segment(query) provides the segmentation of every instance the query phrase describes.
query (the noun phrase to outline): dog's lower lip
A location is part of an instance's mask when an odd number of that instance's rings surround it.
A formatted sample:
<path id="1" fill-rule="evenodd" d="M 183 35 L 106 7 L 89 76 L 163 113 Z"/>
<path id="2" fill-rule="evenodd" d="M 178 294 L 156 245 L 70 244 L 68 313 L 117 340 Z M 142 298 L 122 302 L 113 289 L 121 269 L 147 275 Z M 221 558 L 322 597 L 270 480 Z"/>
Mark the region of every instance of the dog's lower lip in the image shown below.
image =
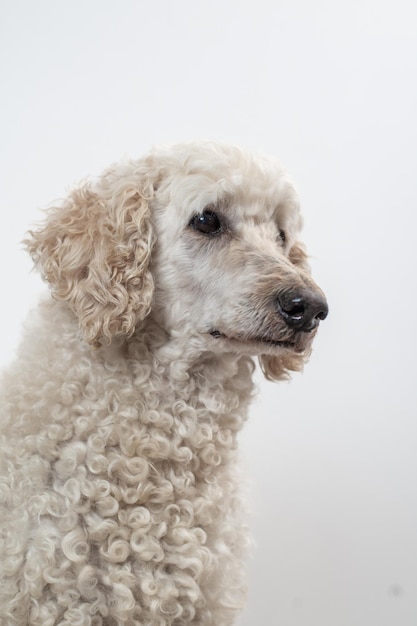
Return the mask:
<path id="1" fill-rule="evenodd" d="M 217 330 L 211 330 L 209 334 L 215 338 L 222 338 L 230 341 L 237 341 L 243 343 L 261 343 L 269 345 L 274 346 L 292 349 L 296 348 L 295 342 L 275 340 L 271 338 L 265 337 L 241 338 L 237 338 L 229 337 Z"/>

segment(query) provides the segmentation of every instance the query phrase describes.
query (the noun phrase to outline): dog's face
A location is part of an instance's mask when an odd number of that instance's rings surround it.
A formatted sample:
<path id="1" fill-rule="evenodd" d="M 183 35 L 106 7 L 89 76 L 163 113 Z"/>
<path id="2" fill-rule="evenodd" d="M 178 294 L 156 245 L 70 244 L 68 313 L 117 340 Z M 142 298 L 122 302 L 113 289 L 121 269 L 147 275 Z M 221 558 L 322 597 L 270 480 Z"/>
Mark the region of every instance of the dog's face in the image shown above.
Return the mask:
<path id="1" fill-rule="evenodd" d="M 190 155 L 181 168 L 176 165 L 164 172 L 152 207 L 156 241 L 151 267 L 155 282 L 154 311 L 168 331 L 184 329 L 187 334 L 201 340 L 199 344 L 213 351 L 229 351 L 260 356 L 265 355 L 279 357 L 296 369 L 308 353 L 319 323 L 327 314 L 327 304 L 323 294 L 311 278 L 304 251 L 297 238 L 301 224 L 298 200 L 293 186 L 281 168 L 272 160 L 256 159 L 241 152 L 224 150 L 216 154 Z"/>
<path id="2" fill-rule="evenodd" d="M 290 180 L 274 160 L 253 156 L 235 147 L 209 143 L 195 143 L 157 149 L 141 160 L 111 167 L 96 183 L 88 183 L 73 191 L 66 200 L 51 209 L 45 225 L 28 239 L 28 248 L 56 298 L 67 301 L 77 317 L 85 339 L 96 346 L 110 343 L 115 336 L 131 337 L 139 323 L 138 332 L 145 332 L 148 315 L 160 324 L 168 336 L 179 336 L 198 351 L 229 352 L 259 356 L 265 374 L 271 378 L 281 378 L 288 369 L 299 369 L 308 353 L 319 322 L 327 316 L 326 299 L 311 278 L 304 251 L 298 239 L 301 222 L 298 200 Z"/>

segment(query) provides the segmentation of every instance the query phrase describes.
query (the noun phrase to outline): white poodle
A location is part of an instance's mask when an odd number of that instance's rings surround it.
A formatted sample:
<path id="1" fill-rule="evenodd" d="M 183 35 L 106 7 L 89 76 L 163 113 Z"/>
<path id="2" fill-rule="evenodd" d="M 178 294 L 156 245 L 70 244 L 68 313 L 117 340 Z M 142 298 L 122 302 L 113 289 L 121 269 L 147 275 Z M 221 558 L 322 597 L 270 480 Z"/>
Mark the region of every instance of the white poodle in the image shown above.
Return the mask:
<path id="1" fill-rule="evenodd" d="M 31 233 L 26 245 L 53 292 L 31 316 L 15 365 L 3 376 L 0 445 L 1 554 L 0 611 L 2 626 L 142 626 L 231 625 L 244 602 L 243 560 L 246 538 L 239 497 L 239 475 L 236 463 L 238 434 L 245 421 L 253 389 L 254 356 L 268 379 L 280 379 L 303 366 L 320 320 L 328 315 L 325 298 L 310 276 L 304 250 L 297 240 L 301 222 L 298 199 L 290 180 L 273 159 L 250 155 L 235 146 L 210 143 L 194 143 L 153 150 L 146 158 L 111 167 L 101 178 L 73 191 L 60 205 L 51 209 L 43 227 Z"/>

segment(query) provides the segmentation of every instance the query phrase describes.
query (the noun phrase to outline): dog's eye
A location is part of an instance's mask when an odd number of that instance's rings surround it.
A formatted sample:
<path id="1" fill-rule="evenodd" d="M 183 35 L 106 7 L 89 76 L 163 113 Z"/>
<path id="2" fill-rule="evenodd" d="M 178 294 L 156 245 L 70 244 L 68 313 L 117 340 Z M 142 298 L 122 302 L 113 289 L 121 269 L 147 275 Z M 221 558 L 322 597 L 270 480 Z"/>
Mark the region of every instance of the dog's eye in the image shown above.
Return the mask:
<path id="1" fill-rule="evenodd" d="M 286 233 L 281 229 L 280 228 L 278 236 L 278 240 L 283 244 L 285 245 L 287 240 Z"/>
<path id="2" fill-rule="evenodd" d="M 222 226 L 221 222 L 219 218 L 215 212 L 211 210 L 204 210 L 203 213 L 196 215 L 192 218 L 190 222 L 190 226 L 199 232 L 208 235 L 216 235 L 222 232 Z"/>

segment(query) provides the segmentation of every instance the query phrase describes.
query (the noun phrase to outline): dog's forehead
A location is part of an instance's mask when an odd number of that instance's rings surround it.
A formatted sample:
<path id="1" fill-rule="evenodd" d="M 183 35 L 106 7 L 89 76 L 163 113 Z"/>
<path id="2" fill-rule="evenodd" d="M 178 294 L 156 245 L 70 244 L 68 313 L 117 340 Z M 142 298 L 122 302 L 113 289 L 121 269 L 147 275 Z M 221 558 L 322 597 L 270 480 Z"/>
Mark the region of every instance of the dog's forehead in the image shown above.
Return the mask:
<path id="1" fill-rule="evenodd" d="M 301 223 L 298 195 L 292 182 L 286 172 L 275 158 L 256 155 L 234 146 L 219 144 L 205 143 L 175 146 L 166 152 L 158 152 L 154 155 L 159 165 L 158 197 L 157 206 L 165 215 L 165 219 L 189 221 L 194 213 L 201 213 L 208 207 L 216 207 L 233 219 L 261 223 L 273 220 L 279 227 L 295 232 L 300 229 Z"/>
<path id="2" fill-rule="evenodd" d="M 211 176 L 206 173 L 193 172 L 188 174 L 183 174 L 171 187 L 170 198 L 177 207 L 182 207 L 186 212 L 201 211 L 209 205 L 217 205 L 225 211 L 239 211 L 242 217 L 275 219 L 287 213 L 299 213 L 299 203 L 298 196 L 293 185 L 284 172 L 277 172 L 275 176 L 262 177 L 251 175 L 247 172 L 224 172 L 223 176 Z"/>
<path id="3" fill-rule="evenodd" d="M 283 220 L 286 221 L 288 217 L 299 215 L 299 200 L 293 184 L 283 172 L 277 172 L 277 176 L 271 176 L 260 179 L 253 177 L 247 177 L 237 174 L 230 182 L 233 190 L 230 196 L 231 206 L 244 218 L 249 218 L 255 221 L 273 220 L 279 222 Z"/>

